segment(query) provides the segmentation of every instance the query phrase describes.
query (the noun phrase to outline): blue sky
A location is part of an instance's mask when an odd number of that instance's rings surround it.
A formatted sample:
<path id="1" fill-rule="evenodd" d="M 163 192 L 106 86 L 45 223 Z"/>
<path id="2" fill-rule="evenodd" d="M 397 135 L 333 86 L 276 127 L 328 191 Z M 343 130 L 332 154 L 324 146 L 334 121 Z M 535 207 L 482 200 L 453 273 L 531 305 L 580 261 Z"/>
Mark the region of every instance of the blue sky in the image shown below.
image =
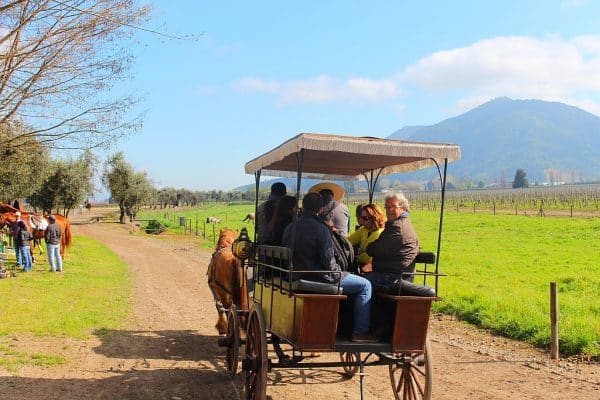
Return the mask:
<path id="1" fill-rule="evenodd" d="M 145 111 L 144 127 L 136 134 L 116 143 L 112 151 L 122 150 L 137 170 L 145 170 L 158 188 L 168 186 L 194 190 L 229 189 L 254 182 L 252 176 L 244 173 L 244 163 L 301 132 L 321 132 L 351 135 L 385 137 L 405 125 L 429 125 L 460 114 L 495 97 L 532 98 L 564 102 L 600 115 L 600 2 L 583 0 L 559 1 L 384 1 L 220 2 L 155 0 L 153 18 L 147 27 L 174 35 L 196 35 L 196 40 L 173 40 L 142 32 L 137 35 L 136 63 L 132 71 L 133 79 L 116 90 L 132 91 L 144 98 L 137 111 Z"/>

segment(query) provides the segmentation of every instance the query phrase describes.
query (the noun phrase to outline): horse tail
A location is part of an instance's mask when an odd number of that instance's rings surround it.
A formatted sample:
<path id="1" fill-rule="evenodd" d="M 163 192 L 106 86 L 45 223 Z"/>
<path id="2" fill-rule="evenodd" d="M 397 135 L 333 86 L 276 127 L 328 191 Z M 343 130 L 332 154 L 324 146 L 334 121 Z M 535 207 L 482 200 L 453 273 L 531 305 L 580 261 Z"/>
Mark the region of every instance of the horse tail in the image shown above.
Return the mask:
<path id="1" fill-rule="evenodd" d="M 70 224 L 68 220 L 65 221 L 65 226 L 64 239 L 65 239 L 64 243 L 65 247 L 69 247 L 72 243 L 72 237 L 71 233 Z"/>

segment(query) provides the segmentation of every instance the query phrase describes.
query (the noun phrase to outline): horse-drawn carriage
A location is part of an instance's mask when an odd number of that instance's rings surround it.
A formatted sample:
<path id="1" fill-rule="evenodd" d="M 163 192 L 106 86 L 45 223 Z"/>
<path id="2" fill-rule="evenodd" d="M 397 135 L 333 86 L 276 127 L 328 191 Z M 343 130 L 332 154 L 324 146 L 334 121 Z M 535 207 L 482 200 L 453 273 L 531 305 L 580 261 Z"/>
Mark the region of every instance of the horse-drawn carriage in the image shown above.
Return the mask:
<path id="1" fill-rule="evenodd" d="M 328 284 L 307 279 L 294 279 L 292 258 L 293 248 L 260 245 L 255 247 L 247 238 L 233 243 L 233 253 L 243 260 L 240 265 L 248 268 L 250 299 L 239 308 L 233 305 L 228 309 L 227 332 L 218 342 L 226 348 L 228 369 L 234 376 L 238 370 L 241 346 L 244 350 L 241 360 L 246 398 L 251 399 L 266 399 L 267 371 L 279 368 L 341 367 L 346 375 L 351 377 L 359 371 L 361 400 L 363 396 L 364 367 L 374 365 L 388 365 L 394 399 L 430 399 L 432 391 L 432 357 L 427 337 L 430 310 L 432 302 L 440 299 L 435 295 L 423 296 L 400 292 L 378 294 L 378 304 L 389 310 L 392 327 L 382 341 L 375 343 L 355 343 L 345 337 L 340 319 L 341 311 L 350 300 L 337 284 Z M 460 146 L 449 144 L 422 143 L 371 138 L 316 134 L 301 134 L 246 164 L 245 171 L 255 175 L 257 198 L 261 175 L 297 178 L 296 194 L 301 192 L 301 179 L 305 177 L 326 180 L 349 180 L 364 178 L 367 182 L 369 202 L 372 202 L 374 189 L 379 177 L 388 173 L 405 172 L 427 167 L 436 167 L 440 177 L 442 202 L 436 253 L 421 253 L 415 261 L 420 265 L 415 272 L 417 282 L 433 285 L 438 294 L 439 260 L 447 163 L 460 158 Z M 308 362 L 305 352 L 339 352 L 339 361 Z M 273 360 L 268 357 L 269 343 L 277 356 Z M 322 271 L 303 271 L 303 275 Z M 286 345 L 286 351 L 282 350 L 282 343 Z M 239 328 L 245 322 L 245 329 Z"/>

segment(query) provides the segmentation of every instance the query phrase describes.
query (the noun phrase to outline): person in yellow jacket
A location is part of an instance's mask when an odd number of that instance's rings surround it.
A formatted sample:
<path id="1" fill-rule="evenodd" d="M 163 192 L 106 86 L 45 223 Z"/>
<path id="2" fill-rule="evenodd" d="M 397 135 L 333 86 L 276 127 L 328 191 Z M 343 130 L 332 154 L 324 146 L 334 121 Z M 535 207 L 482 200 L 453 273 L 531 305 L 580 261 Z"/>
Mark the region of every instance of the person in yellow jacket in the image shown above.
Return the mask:
<path id="1" fill-rule="evenodd" d="M 348 238 L 354 247 L 358 246 L 355 261 L 357 265 L 359 273 L 371 272 L 371 263 L 372 259 L 366 252 L 367 246 L 378 238 L 384 228 L 385 222 L 385 215 L 379 206 L 375 204 L 367 204 L 362 207 L 359 217 L 361 219 L 357 222 L 362 225 L 353 233 Z"/>

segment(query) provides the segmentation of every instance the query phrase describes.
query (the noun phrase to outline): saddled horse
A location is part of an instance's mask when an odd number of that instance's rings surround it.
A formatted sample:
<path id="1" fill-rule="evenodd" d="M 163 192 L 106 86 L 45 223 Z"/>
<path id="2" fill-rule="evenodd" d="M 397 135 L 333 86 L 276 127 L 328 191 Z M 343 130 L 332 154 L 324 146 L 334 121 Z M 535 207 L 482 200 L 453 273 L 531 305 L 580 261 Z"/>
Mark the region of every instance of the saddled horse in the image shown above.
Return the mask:
<path id="1" fill-rule="evenodd" d="M 34 241 L 44 238 L 45 230 L 48 224 L 48 221 L 46 217 L 38 216 L 25 212 L 21 212 L 21 218 L 26 224 L 27 228 L 32 234 L 34 238 Z M 72 238 L 69 220 L 61 215 L 55 215 L 55 222 L 60 226 L 61 232 L 61 243 L 60 250 L 61 256 L 64 260 L 66 248 L 70 246 L 72 242 Z M 7 226 L 11 226 L 17 219 L 15 212 L 20 210 L 4 203 L 0 203 L 0 228 Z"/>
<path id="2" fill-rule="evenodd" d="M 227 313 L 232 304 L 235 304 L 238 310 L 248 310 L 248 303 L 246 269 L 240 259 L 236 258 L 232 252 L 232 244 L 238 235 L 235 230 L 227 228 L 222 228 L 219 233 L 219 239 L 207 270 L 208 282 L 214 297 L 218 314 L 218 321 L 215 326 L 220 334 L 227 334 Z"/>

